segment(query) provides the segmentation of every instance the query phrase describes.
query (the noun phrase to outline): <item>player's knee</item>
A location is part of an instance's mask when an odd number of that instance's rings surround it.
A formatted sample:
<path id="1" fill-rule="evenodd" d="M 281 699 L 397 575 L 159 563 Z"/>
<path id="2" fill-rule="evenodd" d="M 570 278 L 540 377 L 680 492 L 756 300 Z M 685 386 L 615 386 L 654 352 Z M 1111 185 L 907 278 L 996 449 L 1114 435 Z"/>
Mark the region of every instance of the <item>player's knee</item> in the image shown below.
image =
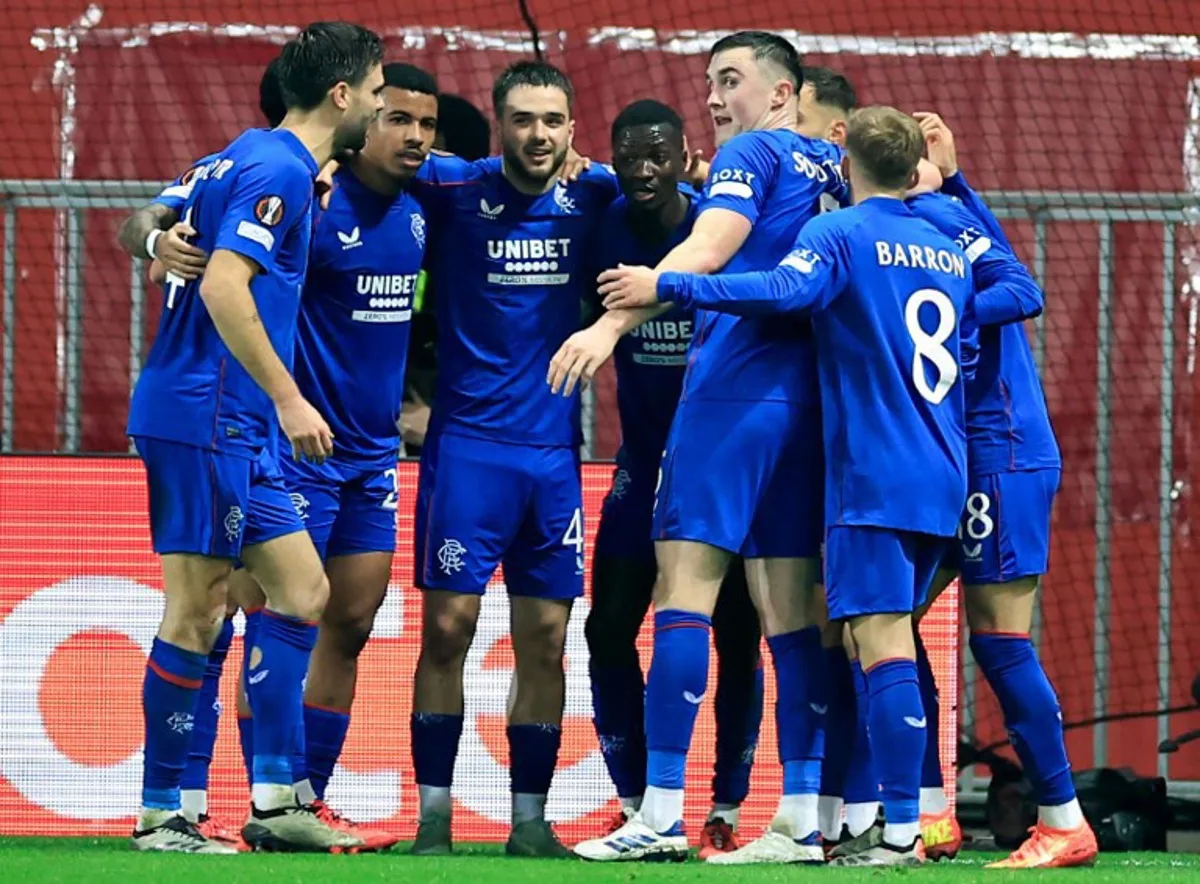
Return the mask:
<path id="1" fill-rule="evenodd" d="M 1027 577 L 1009 583 L 966 587 L 964 591 L 964 605 L 969 629 L 974 633 L 1028 633 L 1031 629 L 1038 577 Z"/>
<path id="2" fill-rule="evenodd" d="M 321 620 L 329 598 L 329 583 L 323 569 L 316 569 L 307 579 L 288 589 L 288 613 L 300 619 L 317 622 Z"/>
<path id="3" fill-rule="evenodd" d="M 369 639 L 373 628 L 375 617 L 382 600 L 373 604 L 353 606 L 346 610 L 335 612 L 328 607 L 322 622 L 322 629 L 328 632 L 340 656 L 348 660 L 357 659 Z"/>
<path id="4" fill-rule="evenodd" d="M 910 614 L 872 614 L 853 618 L 850 623 L 852 637 L 864 669 L 868 669 L 880 662 L 890 659 L 902 659 L 915 660 L 916 655 L 912 619 Z"/>
<path id="5" fill-rule="evenodd" d="M 230 608 L 235 610 L 239 607 L 244 610 L 251 610 L 261 608 L 266 605 L 266 596 L 261 587 L 247 569 L 240 568 L 233 571 L 228 580 L 228 604 Z"/>
<path id="6" fill-rule="evenodd" d="M 444 607 L 432 613 L 427 611 L 423 627 L 421 661 L 437 668 L 447 668 L 460 665 L 469 649 L 475 633 L 476 619 L 471 612 L 453 607 Z"/>
<path id="7" fill-rule="evenodd" d="M 211 649 L 223 625 L 227 604 L 227 582 L 231 568 L 185 568 L 169 571 L 166 580 L 166 602 L 159 635 L 166 641 L 189 650 L 205 653 Z"/>
<path id="8" fill-rule="evenodd" d="M 564 652 L 567 623 L 566 617 L 559 616 L 557 610 L 552 610 L 537 618 L 522 618 L 520 625 L 514 625 L 513 635 L 514 651 L 518 668 L 525 670 L 561 671 Z"/>

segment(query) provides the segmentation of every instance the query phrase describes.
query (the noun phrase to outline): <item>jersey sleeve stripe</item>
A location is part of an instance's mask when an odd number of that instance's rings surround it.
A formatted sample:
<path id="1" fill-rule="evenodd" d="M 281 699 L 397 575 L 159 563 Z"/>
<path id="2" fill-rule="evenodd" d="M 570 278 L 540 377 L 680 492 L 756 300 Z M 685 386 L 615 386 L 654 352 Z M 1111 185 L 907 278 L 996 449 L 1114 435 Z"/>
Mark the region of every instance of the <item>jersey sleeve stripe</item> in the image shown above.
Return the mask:
<path id="1" fill-rule="evenodd" d="M 750 185 L 743 182 L 731 181 L 723 181 L 710 186 L 709 197 L 722 196 L 728 196 L 747 199 L 753 198 L 754 193 Z"/>

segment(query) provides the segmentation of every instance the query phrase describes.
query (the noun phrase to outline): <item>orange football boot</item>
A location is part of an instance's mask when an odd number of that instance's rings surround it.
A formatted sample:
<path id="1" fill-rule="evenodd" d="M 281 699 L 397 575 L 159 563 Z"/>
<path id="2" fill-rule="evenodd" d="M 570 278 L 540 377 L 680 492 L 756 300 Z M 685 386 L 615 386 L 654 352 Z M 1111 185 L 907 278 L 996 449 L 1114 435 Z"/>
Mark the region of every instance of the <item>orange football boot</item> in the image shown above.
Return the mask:
<path id="1" fill-rule="evenodd" d="M 987 864 L 985 868 L 996 869 L 1059 868 L 1092 865 L 1099 851 L 1094 833 L 1086 821 L 1076 828 L 1067 830 L 1051 828 L 1040 821 L 1030 831 L 1031 835 L 1018 849 L 1005 859 Z"/>
<path id="2" fill-rule="evenodd" d="M 344 832 L 359 838 L 362 842 L 361 846 L 342 850 L 348 853 L 371 852 L 384 850 L 396 844 L 400 840 L 398 835 L 381 829 L 371 828 L 348 820 L 319 798 L 313 805 L 318 819 L 334 830 Z"/>
<path id="3" fill-rule="evenodd" d="M 249 847 L 238 833 L 228 829 L 219 822 L 207 814 L 201 814 L 196 823 L 197 830 L 207 839 L 233 848 L 241 852 L 249 852 Z"/>
<path id="4" fill-rule="evenodd" d="M 927 859 L 935 861 L 945 858 L 952 859 L 957 855 L 963 845 L 963 838 L 960 826 L 952 810 L 948 808 L 940 814 L 920 814 L 919 823 Z"/>

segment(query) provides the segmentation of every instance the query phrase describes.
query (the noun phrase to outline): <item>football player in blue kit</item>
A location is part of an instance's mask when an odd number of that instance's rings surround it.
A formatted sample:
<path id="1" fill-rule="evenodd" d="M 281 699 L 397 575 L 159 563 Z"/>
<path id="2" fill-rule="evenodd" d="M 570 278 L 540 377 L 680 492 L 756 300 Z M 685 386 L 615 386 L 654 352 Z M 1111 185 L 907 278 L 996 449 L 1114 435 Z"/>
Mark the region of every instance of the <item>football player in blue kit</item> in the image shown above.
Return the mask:
<path id="1" fill-rule="evenodd" d="M 972 654 L 1000 703 L 1007 731 L 1038 799 L 1038 823 L 1027 842 L 1008 858 L 991 865 L 997 868 L 1051 868 L 1091 864 L 1098 851 L 1095 835 L 1084 818 L 1076 796 L 1064 741 L 1060 705 L 1029 637 L 1039 578 L 1048 570 L 1051 512 L 1061 473 L 1061 459 L 1023 321 L 1041 314 L 1044 295 L 1014 253 L 1000 224 L 959 172 L 952 132 L 936 114 L 918 114 L 932 159 L 937 161 L 945 180 L 941 192 L 909 200 L 912 210 L 958 242 L 971 260 L 976 280 L 976 314 L 980 330 L 979 367 L 967 385 L 968 495 L 953 559 L 962 582 Z M 939 593 L 956 574 L 943 571 L 934 585 Z M 929 685 L 923 692 L 936 698 L 936 689 Z"/>
<path id="2" fill-rule="evenodd" d="M 425 162 L 414 188 L 436 237 L 442 237 L 430 275 L 438 280 L 437 310 L 439 370 L 428 435 L 423 446 L 416 518 L 416 582 L 423 592 L 422 650 L 415 678 L 412 729 L 413 762 L 420 795 L 420 824 L 412 852 L 435 855 L 451 850 L 451 784 L 463 722 L 463 666 L 479 617 L 482 593 L 501 563 L 509 596 L 516 670 L 507 731 L 511 755 L 512 827 L 506 852 L 526 856 L 564 856 L 566 851 L 545 819 L 545 802 L 558 756 L 565 691 L 563 649 L 572 601 L 582 594 L 585 554 L 578 451 L 581 439 L 578 397 L 555 397 L 543 382 L 550 356 L 579 325 L 581 306 L 594 282 L 584 272 L 589 241 L 617 189 L 611 172 L 593 167 L 572 183 L 560 180 L 573 130 L 573 86 L 560 70 L 539 62 L 517 62 L 497 77 L 492 96 L 503 148 L 502 155 L 473 162 L 434 154 Z"/>
<path id="3" fill-rule="evenodd" d="M 155 851 L 228 853 L 234 849 L 208 840 L 180 813 L 180 787 L 206 664 L 226 612 L 226 586 L 234 561 L 240 558 L 266 591 L 269 609 L 250 653 L 250 700 L 257 718 L 251 815 L 242 833 L 248 843 L 302 850 L 349 846 L 354 842 L 296 803 L 290 772 L 293 738 L 302 721 L 302 686 L 328 588 L 312 543 L 292 508 L 271 447 L 277 420 L 297 457 L 326 458 L 331 452 L 330 428 L 300 393 L 289 370 L 299 293 L 307 267 L 313 179 L 335 150 L 360 147 L 380 104 L 382 43 L 374 32 L 346 23 L 318 23 L 305 29 L 284 47 L 278 73 L 289 114 L 277 130 L 248 130 L 191 178 L 182 218 L 195 230 L 194 245 L 211 256 L 199 280 L 168 280 L 160 327 L 131 401 L 128 431 L 147 470 L 153 545 L 162 559 L 166 611 L 148 662 L 143 694 L 146 728 L 142 808 L 132 839 L 135 848 Z"/>
<path id="4" fill-rule="evenodd" d="M 687 841 L 682 818 L 685 763 L 700 697 L 706 692 L 711 615 L 732 558 L 743 555 L 747 579 L 775 665 L 778 698 L 776 713 L 785 790 L 772 828 L 788 840 L 792 861 L 823 861 L 817 817 L 825 703 L 824 661 L 814 588 L 822 529 L 822 462 L 815 357 L 809 320 L 785 316 L 767 319 L 700 312 L 681 395 L 663 457 L 653 525 L 660 578 L 655 590 L 655 649 L 646 690 L 647 788 L 641 811 L 610 838 L 584 842 L 574 848 L 584 858 L 603 861 L 686 857 Z M 767 270 L 783 259 L 802 226 L 819 213 L 823 195 L 848 198 L 839 170 L 840 148 L 794 132 L 802 70 L 795 47 L 777 35 L 751 30 L 716 42 L 708 60 L 709 104 L 720 149 L 712 163 L 700 211 L 689 237 L 660 262 L 656 269 L 703 273 Z M 579 379 L 589 380 L 622 335 L 669 308 L 608 311 L 591 327 L 573 336 L 556 354 L 549 373 L 551 388 L 571 393 Z M 653 270 L 622 266 L 601 274 L 601 294 L 637 294 L 654 303 Z M 717 854 L 709 862 L 726 862 L 734 854 Z"/>
<path id="5" fill-rule="evenodd" d="M 822 635 L 829 686 L 826 721 L 827 732 L 840 734 L 840 738 L 826 741 L 821 777 L 818 817 L 826 854 L 839 843 L 870 829 L 876 820 L 878 807 L 878 780 L 873 774 L 867 732 L 866 682 L 857 660 L 851 660 L 847 650 L 844 624 L 826 622 Z M 857 105 L 857 95 L 852 83 L 843 75 L 829 68 L 804 66 L 805 81 L 798 97 L 797 132 L 844 146 L 848 116 Z M 746 860 L 774 862 L 775 851 L 767 850 L 750 853 Z M 823 599 L 825 587 L 819 586 L 819 594 Z"/>
<path id="6" fill-rule="evenodd" d="M 305 692 L 303 751 L 291 759 L 297 798 L 332 827 L 358 838 L 361 850 L 382 850 L 399 840 L 394 833 L 358 825 L 338 815 L 325 801 L 325 792 L 346 739 L 357 674 L 357 659 L 366 643 L 389 582 L 396 535 L 399 428 L 408 343 L 417 279 L 425 254 L 426 226 L 422 208 L 406 190 L 431 149 L 437 122 L 437 85 L 430 74 L 409 64 L 384 65 L 383 109 L 368 133 L 365 148 L 348 158 L 335 174 L 328 209 L 316 211 L 309 265 L 297 325 L 294 373 L 301 392 L 328 418 L 334 437 L 334 455 L 319 464 L 280 457 L 287 490 L 324 564 L 331 589 L 311 661 Z M 260 596 L 254 583 L 243 578 L 237 586 L 250 622 L 259 618 Z"/>
<path id="7" fill-rule="evenodd" d="M 660 301 L 739 315 L 773 317 L 799 314 L 812 317 L 818 364 L 825 446 L 826 589 L 830 621 L 848 621 L 870 685 L 869 720 L 887 823 L 879 842 L 846 849 L 834 865 L 910 865 L 925 860 L 918 819 L 918 794 L 927 720 L 917 682 L 912 616 L 925 598 L 936 570 L 948 552 L 966 496 L 966 436 L 963 376 L 978 343 L 971 318 L 972 276 L 967 258 L 953 241 L 913 213 L 903 200 L 916 179 L 924 141 L 916 120 L 890 108 L 873 107 L 857 112 L 849 121 L 845 162 L 856 206 L 812 220 L 800 234 L 791 253 L 772 271 L 716 275 L 654 273 Z M 609 308 L 645 306 L 643 298 L 622 292 L 605 300 Z"/>
<path id="8" fill-rule="evenodd" d="M 650 603 L 656 572 L 651 523 L 659 463 L 680 394 L 694 319 L 690 312 L 675 309 L 621 339 L 614 353 L 622 441 L 611 487 L 603 506 L 594 549 L 591 606 L 586 625 L 595 725 L 604 757 L 623 807 L 614 829 L 641 805 L 646 773 L 642 671 L 635 642 Z M 613 163 L 623 194 L 607 211 L 603 237 L 592 251 L 593 266 L 601 270 L 621 264 L 654 264 L 689 235 L 698 209 L 699 194 L 681 181 L 687 167 L 683 123 L 676 112 L 655 100 L 641 100 L 626 107 L 612 123 Z M 716 710 L 717 742 L 713 782 L 713 807 L 701 835 L 700 858 L 737 848 L 736 831 L 739 809 L 747 794 L 762 712 L 762 673 L 757 619 L 739 562 L 729 571 L 712 619 L 719 662 Z"/>
<path id="9" fill-rule="evenodd" d="M 200 277 L 209 255 L 186 240 L 196 234 L 195 228 L 178 220 L 188 197 L 192 178 L 218 155 L 213 154 L 196 161 L 147 205 L 138 209 L 123 223 L 118 236 L 120 245 L 133 257 L 152 260 L 149 277 L 157 285 L 165 284 L 167 272 L 184 281 Z M 231 577 L 225 621 L 208 656 L 202 685 L 197 701 L 187 760 L 181 783 L 181 811 L 206 838 L 244 849 L 241 838 L 208 813 L 208 779 L 222 708 L 218 698 L 220 682 L 234 633 L 233 618 L 240 605 L 234 591 L 235 578 Z M 276 128 L 287 114 L 278 78 L 279 57 L 264 70 L 259 89 L 259 108 L 269 128 Z M 251 772 L 252 750 L 248 742 L 243 745 L 248 776 Z M 239 692 L 239 704 L 244 704 L 244 692 Z"/>

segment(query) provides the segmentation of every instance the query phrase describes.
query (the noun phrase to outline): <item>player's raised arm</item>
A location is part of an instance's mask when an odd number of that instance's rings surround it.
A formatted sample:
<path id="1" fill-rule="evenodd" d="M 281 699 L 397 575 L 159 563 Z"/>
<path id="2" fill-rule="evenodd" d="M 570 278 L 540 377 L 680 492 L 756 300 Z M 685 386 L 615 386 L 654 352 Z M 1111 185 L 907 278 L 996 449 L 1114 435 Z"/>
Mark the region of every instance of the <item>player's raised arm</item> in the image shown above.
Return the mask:
<path id="1" fill-rule="evenodd" d="M 960 200 L 970 213 L 976 216 L 984 225 L 991 236 L 1011 250 L 1011 245 L 1001 224 L 987 205 L 970 186 L 959 168 L 953 133 L 939 115 L 926 112 L 915 113 L 925 139 L 930 159 L 942 177 L 940 188 L 943 192 Z"/>
<path id="2" fill-rule="evenodd" d="M 1043 311 L 1044 294 L 1029 272 L 1003 240 L 995 240 L 980 219 L 961 204 L 941 194 L 923 194 L 907 201 L 913 211 L 953 239 L 965 253 L 971 265 L 977 288 L 973 301 L 979 326 L 1000 325 L 1035 317 Z"/>
<path id="3" fill-rule="evenodd" d="M 819 309 L 829 303 L 845 287 L 846 267 L 840 257 L 836 238 L 820 230 L 801 234 L 794 249 L 777 267 L 770 271 L 710 276 L 669 272 L 659 275 L 657 289 L 659 300 L 674 302 L 685 308 L 696 308 L 744 316 L 766 316 Z"/>
<path id="4" fill-rule="evenodd" d="M 969 225 L 956 236 L 956 242 L 963 248 L 971 262 L 977 288 L 973 299 L 975 319 L 980 327 L 1006 324 L 1036 317 L 1044 310 L 1044 293 L 1028 270 L 1002 241 L 993 242 L 975 227 Z"/>
<path id="5" fill-rule="evenodd" d="M 972 189 L 961 170 L 952 175 L 944 177 L 941 190 L 945 194 L 959 199 L 964 207 L 983 224 L 987 231 L 995 240 L 1011 250 L 1012 246 L 1003 227 L 984 200 Z"/>
<path id="6" fill-rule="evenodd" d="M 571 337 L 552 360 L 547 380 L 556 392 L 561 388 L 569 395 L 579 377 L 587 381 L 609 356 L 619 337 L 670 309 L 671 303 L 657 303 L 656 274 L 668 271 L 703 274 L 718 272 L 742 247 L 759 215 L 779 167 L 773 154 L 755 133 L 746 133 L 725 144 L 712 163 L 705 188 L 703 207 L 690 235 L 663 258 L 654 270 L 621 266 L 606 271 L 599 276 L 600 291 L 609 310 L 595 324 Z"/>

